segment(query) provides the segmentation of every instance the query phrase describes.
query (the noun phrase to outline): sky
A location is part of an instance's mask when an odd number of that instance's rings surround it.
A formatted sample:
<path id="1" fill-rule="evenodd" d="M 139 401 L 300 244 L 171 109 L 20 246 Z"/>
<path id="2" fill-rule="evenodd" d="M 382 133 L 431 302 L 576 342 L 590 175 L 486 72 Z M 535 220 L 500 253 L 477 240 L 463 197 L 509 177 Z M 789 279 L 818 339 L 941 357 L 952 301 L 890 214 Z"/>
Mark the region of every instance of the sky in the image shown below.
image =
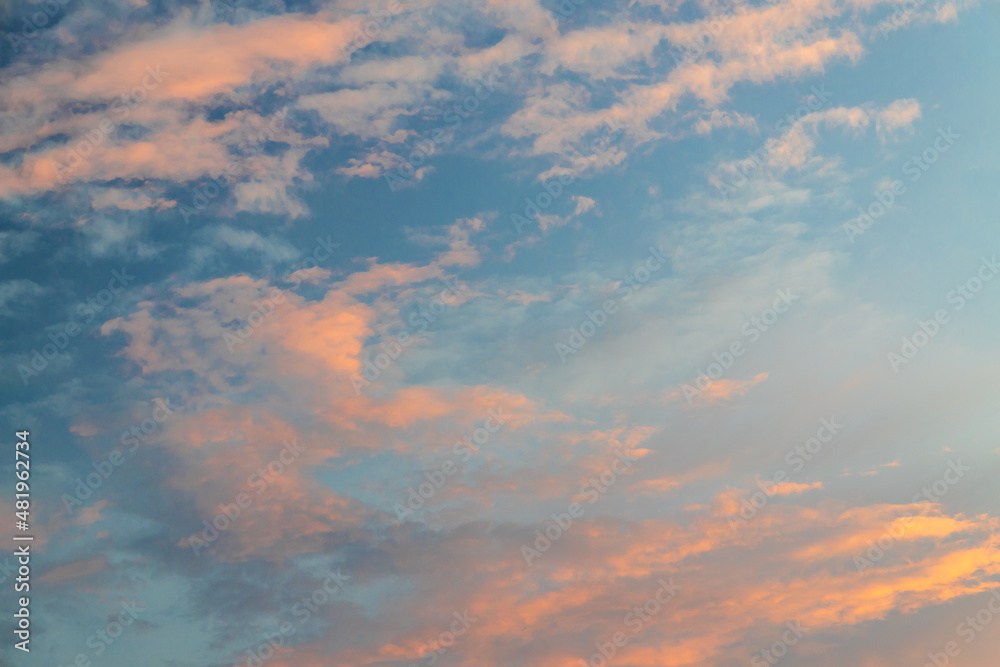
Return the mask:
<path id="1" fill-rule="evenodd" d="M 0 7 L 0 413 L 5 434 L 0 537 L 0 666 L 363 667 L 995 666 L 1000 647 L 1000 389 L 1000 279 L 1000 128 L 1000 6 L 974 0 L 580 0 L 186 0 L 19 0 Z M 20 450 L 30 459 L 29 528 L 15 527 Z M 17 592 L 19 536 L 30 535 L 30 591 Z"/>

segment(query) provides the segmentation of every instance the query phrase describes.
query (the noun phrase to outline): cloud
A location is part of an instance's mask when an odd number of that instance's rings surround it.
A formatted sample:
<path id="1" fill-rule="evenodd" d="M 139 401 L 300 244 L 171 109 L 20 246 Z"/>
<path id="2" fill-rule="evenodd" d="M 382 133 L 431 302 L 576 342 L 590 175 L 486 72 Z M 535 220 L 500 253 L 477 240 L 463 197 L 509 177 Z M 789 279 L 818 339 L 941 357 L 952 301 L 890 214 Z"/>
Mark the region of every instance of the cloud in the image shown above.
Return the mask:
<path id="1" fill-rule="evenodd" d="M 595 200 L 589 197 L 578 195 L 571 196 L 571 201 L 575 202 L 576 206 L 572 215 L 575 216 L 581 215 L 593 209 L 596 205 Z"/>
<path id="2" fill-rule="evenodd" d="M 73 563 L 50 569 L 39 577 L 40 582 L 46 584 L 59 584 L 71 580 L 90 576 L 103 571 L 108 567 L 107 558 L 102 557 Z"/>
<path id="3" fill-rule="evenodd" d="M 25 301 L 45 293 L 45 289 L 31 280 L 21 279 L 15 279 L 0 283 L 0 314 L 8 317 L 15 316 L 14 310 L 10 307 L 19 303 L 23 305 Z"/>
<path id="4" fill-rule="evenodd" d="M 31 250 L 35 245 L 40 236 L 37 232 L 30 230 L 24 231 L 6 231 L 0 232 L 0 263 L 5 263 L 18 256 Z"/>
<path id="5" fill-rule="evenodd" d="M 409 107 L 424 96 L 428 89 L 418 86 L 411 86 L 404 83 L 374 83 L 363 88 L 353 89 L 342 89 L 335 92 L 304 96 L 298 102 L 298 108 L 315 112 L 338 132 L 347 135 L 356 135 L 364 139 L 376 138 L 393 134 L 396 121 L 401 116 L 410 114 Z"/>
<path id="6" fill-rule="evenodd" d="M 713 110 L 706 116 L 699 117 L 693 127 L 697 134 L 710 134 L 715 128 L 746 128 L 750 130 L 757 131 L 756 119 L 737 112 L 729 112 L 718 110 Z"/>
<path id="7" fill-rule="evenodd" d="M 775 484 L 770 491 L 773 495 L 779 496 L 800 494 L 813 489 L 823 489 L 823 482 L 816 482 L 808 484 L 804 483 L 784 482 L 786 483 Z"/>
<path id="8" fill-rule="evenodd" d="M 921 115 L 920 104 L 914 99 L 899 99 L 880 109 L 870 105 L 851 107 L 836 107 L 808 112 L 789 123 L 790 116 L 784 121 L 779 121 L 778 127 L 784 127 L 780 135 L 766 139 L 762 146 L 748 158 L 720 163 L 709 180 L 718 187 L 725 183 L 743 182 L 747 173 L 750 177 L 776 180 L 790 170 L 818 172 L 835 163 L 837 159 L 829 160 L 816 154 L 816 143 L 820 136 L 820 128 L 844 128 L 858 137 L 874 122 L 877 134 L 883 142 L 892 135 L 908 130 Z"/>
<path id="9" fill-rule="evenodd" d="M 652 23 L 631 23 L 625 21 L 600 27 L 586 27 L 561 34 L 550 42 L 547 49 L 548 64 L 545 73 L 552 74 L 557 67 L 583 72 L 598 81 L 619 76 L 621 69 L 639 62 L 651 62 L 653 51 L 665 37 L 669 29 L 665 26 Z"/>
<path id="10" fill-rule="evenodd" d="M 156 196 L 141 190 L 136 190 L 108 188 L 101 190 L 95 190 L 91 200 L 92 206 L 98 210 L 110 208 L 116 208 L 129 211 L 138 211 L 153 208 L 160 211 L 177 206 L 176 201 Z"/>
<path id="11" fill-rule="evenodd" d="M 265 89 L 304 75 L 310 68 L 344 62 L 357 19 L 338 21 L 328 16 L 309 17 L 295 14 L 267 17 L 239 25 L 200 26 L 184 15 L 139 40 L 123 42 L 82 60 L 54 60 L 32 72 L 9 77 L 4 83 L 8 93 L 0 110 L 0 126 L 5 130 L 4 150 L 25 150 L 21 165 L 0 167 L 0 195 L 31 194 L 58 189 L 64 182 L 145 179 L 185 181 L 222 172 L 230 158 L 225 139 L 247 114 L 236 114 L 222 123 L 190 116 L 189 105 L 212 105 L 240 99 L 251 91 Z M 301 214 L 302 209 L 273 185 L 264 193 L 268 179 L 262 179 L 242 195 L 244 209 Z M 285 181 L 309 178 L 295 167 L 302 154 L 273 160 L 267 171 L 284 172 Z M 130 141 L 118 135 L 121 123 L 146 127 L 146 136 Z M 76 105 L 96 107 L 94 111 L 74 114 L 66 111 Z M 44 140 L 47 146 L 40 150 L 36 147 Z"/>
<path id="12" fill-rule="evenodd" d="M 299 252 L 283 238 L 275 236 L 265 237 L 251 230 L 240 229 L 227 225 L 220 225 L 211 229 L 210 233 L 213 242 L 219 246 L 232 248 L 241 251 L 254 250 L 270 261 L 277 262 L 289 262 L 298 257 Z"/>
<path id="13" fill-rule="evenodd" d="M 759 177 L 731 202 L 697 188 L 679 200 L 659 148 L 678 139 L 701 150 L 727 127 L 756 133 L 764 111 L 731 107 L 747 87 L 761 93 L 861 58 L 869 1 L 792 0 L 747 8 L 726 19 L 701 56 L 675 61 L 668 51 L 714 30 L 720 9 L 706 4 L 691 21 L 676 2 L 636 2 L 616 12 L 584 5 L 562 20 L 537 0 L 491 1 L 473 9 L 418 1 L 394 17 L 378 44 L 356 49 L 354 27 L 379 15 L 358 2 L 310 15 L 244 13 L 213 26 L 209 13 L 166 8 L 132 31 L 77 35 L 93 49 L 77 59 L 49 56 L 2 74 L 12 93 L 0 103 L 3 143 L 0 188 L 18 226 L 62 223 L 87 251 L 81 262 L 125 254 L 149 259 L 148 284 L 104 315 L 98 339 L 81 342 L 80 378 L 34 386 L 6 410 L 11 420 L 66 424 L 63 464 L 37 470 L 42 489 L 68 488 L 98 468 L 88 461 L 149 419 L 139 396 L 170 396 L 179 409 L 72 519 L 56 495 L 39 496 L 40 538 L 94 549 L 74 562 L 40 549 L 40 581 L 66 589 L 67 610 L 40 610 L 40 626 L 108 621 L 96 599 L 119 594 L 150 571 L 184 596 L 184 614 L 162 611 L 155 641 L 200 637 L 181 661 L 232 664 L 307 593 L 326 566 L 350 571 L 350 589 L 331 596 L 272 658 L 274 667 L 398 663 L 418 661 L 465 610 L 479 619 L 449 647 L 446 660 L 469 665 L 581 665 L 617 632 L 632 632 L 627 613 L 647 602 L 666 578 L 683 587 L 616 655 L 622 665 L 739 665 L 796 619 L 809 629 L 795 657 L 811 665 L 875 664 L 877 645 L 920 660 L 913 643 L 883 639 L 937 621 L 948 606 L 988 590 L 999 574 L 997 518 L 967 509 L 968 495 L 924 505 L 890 503 L 915 491 L 899 486 L 922 478 L 923 453 L 941 451 L 934 434 L 960 422 L 963 434 L 988 412 L 996 359 L 937 341 L 911 381 L 887 392 L 881 347 L 909 316 L 859 297 L 839 277 L 855 264 L 806 205 L 836 214 L 848 205 L 826 137 L 905 137 L 923 116 L 916 98 L 814 110 L 777 132 Z M 445 201 L 409 190 L 390 202 L 393 216 L 420 205 L 396 242 L 382 248 L 380 207 L 367 198 L 380 183 L 352 182 L 308 201 L 325 215 L 309 220 L 305 192 L 332 177 L 379 179 L 424 122 L 426 103 L 449 103 L 471 80 L 499 65 L 497 104 L 475 116 L 474 159 L 500 163 L 523 180 L 636 166 L 538 216 L 539 234 L 509 244 L 510 228 L 480 200 L 482 182 L 504 193 L 509 184 L 456 160 L 462 197 Z M 809 462 L 808 474 L 777 485 L 754 519 L 734 532 L 726 516 L 788 450 L 815 433 L 814 411 L 842 413 L 851 414 L 852 431 Z M 688 410 L 683 384 L 693 365 L 727 346 L 788 285 L 802 298 L 719 379 L 702 379 Z M 149 64 L 170 73 L 61 180 L 51 165 L 93 130 Z M 309 238 L 343 224 L 360 250 L 327 265 L 275 276 L 272 269 L 300 257 L 289 238 Z M 596 312 L 653 243 L 670 246 L 670 266 L 620 301 L 620 311 L 598 326 Z M 0 302 L 14 311 L 37 296 L 60 288 L 40 250 L 33 272 L 0 286 Z M 196 227 L 168 228 L 214 175 L 232 168 Z M 586 317 L 599 331 L 571 362 L 557 365 L 552 345 Z M 3 232 L 0 254 L 8 262 L 47 246 L 37 232 Z M 253 500 L 202 552 L 192 553 L 206 522 L 230 510 L 242 493 Z M 899 534 L 885 555 L 863 572 L 852 564 L 888 531 Z M 828 358 L 841 359 L 805 386 L 788 378 Z M 601 482 L 620 451 L 634 458 L 620 481 Z M 521 547 L 551 540 L 539 561 L 527 564 Z M 847 469 L 883 472 L 878 486 L 840 473 Z M 504 426 L 482 439 L 490 410 L 504 413 Z M 421 505 L 403 522 L 395 509 L 412 494 Z M 800 177 L 833 184 L 823 192 L 783 180 Z M 612 124 L 620 131 L 599 150 L 586 151 Z M 726 158 L 708 174 L 719 178 L 741 164 Z M 89 359 L 94 349 L 118 354 L 111 366 Z M 291 462 L 280 458 L 289 442 L 301 447 Z M 684 152 L 683 175 L 702 173 Z M 565 524 L 574 501 L 585 511 Z"/>
<path id="14" fill-rule="evenodd" d="M 914 99 L 901 99 L 894 102 L 876 113 L 876 127 L 879 134 L 883 139 L 887 135 L 902 129 L 909 129 L 921 116 L 921 105 Z"/>
<path id="15" fill-rule="evenodd" d="M 769 372 L 761 372 L 749 380 L 728 379 L 724 378 L 714 380 L 705 378 L 705 382 L 698 384 L 687 390 L 678 389 L 667 394 L 666 399 L 671 400 L 687 399 L 685 392 L 691 392 L 692 398 L 688 403 L 697 403 L 711 405 L 727 401 L 737 396 L 744 396 L 755 386 L 768 378 Z"/>

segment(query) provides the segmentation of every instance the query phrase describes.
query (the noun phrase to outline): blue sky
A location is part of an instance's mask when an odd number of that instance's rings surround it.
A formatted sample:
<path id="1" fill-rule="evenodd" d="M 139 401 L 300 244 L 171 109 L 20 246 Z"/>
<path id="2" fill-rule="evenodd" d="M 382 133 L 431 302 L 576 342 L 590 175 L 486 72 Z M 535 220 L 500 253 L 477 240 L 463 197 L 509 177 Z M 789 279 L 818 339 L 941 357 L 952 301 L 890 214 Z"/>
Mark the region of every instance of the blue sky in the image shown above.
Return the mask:
<path id="1" fill-rule="evenodd" d="M 991 666 L 1000 647 L 990 620 L 998 576 L 996 330 L 1000 134 L 996 125 L 999 11 L 991 3 L 786 0 L 768 3 L 584 1 L 563 18 L 550 2 L 176 2 L 70 0 L 65 3 L 11 3 L 0 16 L 0 359 L 3 424 L 32 432 L 32 652 L 0 645 L 0 664 L 246 666 L 574 665 L 923 665 L 955 641 L 954 664 Z M 632 633 L 625 614 L 653 597 L 664 577 L 681 588 Z M 142 610 L 113 643 L 91 638 L 112 630 L 125 604 Z M 0 598 L 16 607 L 9 575 Z M 87 475 L 112 470 L 88 490 Z"/>

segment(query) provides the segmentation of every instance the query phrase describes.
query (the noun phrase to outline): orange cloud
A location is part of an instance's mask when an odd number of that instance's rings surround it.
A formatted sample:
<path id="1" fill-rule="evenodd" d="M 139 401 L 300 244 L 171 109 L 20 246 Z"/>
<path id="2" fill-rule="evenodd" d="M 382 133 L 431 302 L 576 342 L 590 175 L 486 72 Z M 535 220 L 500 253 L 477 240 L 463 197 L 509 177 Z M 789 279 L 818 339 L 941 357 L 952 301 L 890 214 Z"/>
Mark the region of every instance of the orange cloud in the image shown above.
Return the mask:
<path id="1" fill-rule="evenodd" d="M 736 396 L 744 396 L 755 386 L 766 380 L 769 375 L 766 371 L 758 374 L 751 379 L 747 381 L 732 379 L 707 380 L 701 388 L 685 386 L 685 390 L 674 390 L 666 395 L 667 400 L 678 400 L 690 396 L 690 402 L 701 402 L 710 405 L 726 401 Z"/>
<path id="2" fill-rule="evenodd" d="M 810 484 L 802 483 L 787 482 L 773 485 L 770 490 L 770 495 L 794 495 L 803 493 L 809 490 L 823 488 L 823 483 L 818 481 Z"/>
<path id="3" fill-rule="evenodd" d="M 6 92 L 2 112 L 18 116 L 18 132 L 7 133 L 2 150 L 26 148 L 64 133 L 69 140 L 44 151 L 29 153 L 18 167 L 0 167 L 0 196 L 57 189 L 63 182 L 147 179 L 193 180 L 207 174 L 216 175 L 224 170 L 231 157 L 224 136 L 236 128 L 236 115 L 221 122 L 208 122 L 182 110 L 188 104 L 238 96 L 248 87 L 268 85 L 302 76 L 310 67 L 345 62 L 358 18 L 337 21 L 327 15 L 307 16 L 293 14 L 267 17 L 239 25 L 197 26 L 184 16 L 140 40 L 126 42 L 86 60 L 58 60 L 4 83 Z M 107 129 L 125 121 L 149 128 L 146 138 L 133 142 L 113 140 Z M 283 157 L 258 156 L 267 173 L 275 172 L 292 156 L 291 175 L 309 180 L 297 167 L 300 156 L 290 152 Z M 65 116 L 58 111 L 78 102 L 110 104 L 110 110 Z M 275 205 L 262 202 L 258 193 L 256 207 L 273 211 Z M 244 191 L 245 205 L 253 205 L 254 194 Z M 69 163 L 74 167 L 61 173 L 57 166 Z M 294 205 L 285 202 L 280 210 L 294 210 Z M 114 100 L 131 95 L 131 104 Z M 252 187 L 264 188 L 264 180 Z"/>
<path id="4" fill-rule="evenodd" d="M 417 659 L 428 641 L 444 629 L 433 622 L 463 608 L 481 620 L 450 649 L 460 653 L 462 665 L 496 665 L 516 660 L 513 647 L 531 645 L 533 658 L 541 664 L 580 665 L 595 651 L 594 644 L 624 630 L 630 639 L 617 658 L 624 663 L 648 667 L 705 665 L 744 660 L 754 649 L 754 632 L 761 624 L 778 628 L 788 619 L 797 619 L 809 633 L 838 634 L 899 611 L 906 613 L 988 589 L 985 578 L 1000 573 L 996 519 L 945 517 L 933 511 L 914 524 L 913 534 L 899 541 L 876 571 L 856 572 L 850 561 L 855 546 L 862 549 L 883 530 L 887 519 L 904 508 L 880 506 L 852 509 L 830 503 L 819 510 L 785 504 L 747 526 L 747 533 L 734 534 L 724 522 L 710 516 L 697 517 L 687 526 L 663 518 L 627 522 L 615 517 L 585 518 L 568 530 L 534 568 L 526 567 L 514 543 L 502 537 L 506 531 L 464 532 L 429 546 L 416 541 L 400 545 L 396 565 L 420 577 L 416 589 L 397 601 L 399 618 L 409 618 L 408 628 L 369 644 L 327 652 L 327 664 L 342 666 L 389 660 Z M 630 609 L 650 598 L 662 578 L 669 578 L 681 587 L 677 597 L 661 607 L 637 636 L 623 622 Z M 475 571 L 471 579 L 454 580 L 457 566 Z M 938 543 L 934 551 L 924 548 L 928 539 Z M 817 533 L 827 536 L 823 544 L 814 545 Z"/>

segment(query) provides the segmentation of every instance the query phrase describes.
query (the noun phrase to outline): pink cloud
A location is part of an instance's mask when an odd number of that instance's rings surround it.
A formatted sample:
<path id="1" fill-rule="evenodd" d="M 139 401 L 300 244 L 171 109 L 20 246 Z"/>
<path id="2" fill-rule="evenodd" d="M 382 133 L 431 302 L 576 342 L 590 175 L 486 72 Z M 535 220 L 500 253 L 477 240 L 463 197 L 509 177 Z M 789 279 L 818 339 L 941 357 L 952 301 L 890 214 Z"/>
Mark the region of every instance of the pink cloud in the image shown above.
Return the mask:
<path id="1" fill-rule="evenodd" d="M 665 396 L 669 400 L 688 400 L 690 394 L 690 403 L 715 404 L 726 401 L 737 396 L 744 396 L 755 386 L 766 380 L 769 374 L 763 371 L 749 380 L 726 379 L 724 378 L 716 380 L 706 379 L 700 386 L 697 384 L 670 392 Z"/>

